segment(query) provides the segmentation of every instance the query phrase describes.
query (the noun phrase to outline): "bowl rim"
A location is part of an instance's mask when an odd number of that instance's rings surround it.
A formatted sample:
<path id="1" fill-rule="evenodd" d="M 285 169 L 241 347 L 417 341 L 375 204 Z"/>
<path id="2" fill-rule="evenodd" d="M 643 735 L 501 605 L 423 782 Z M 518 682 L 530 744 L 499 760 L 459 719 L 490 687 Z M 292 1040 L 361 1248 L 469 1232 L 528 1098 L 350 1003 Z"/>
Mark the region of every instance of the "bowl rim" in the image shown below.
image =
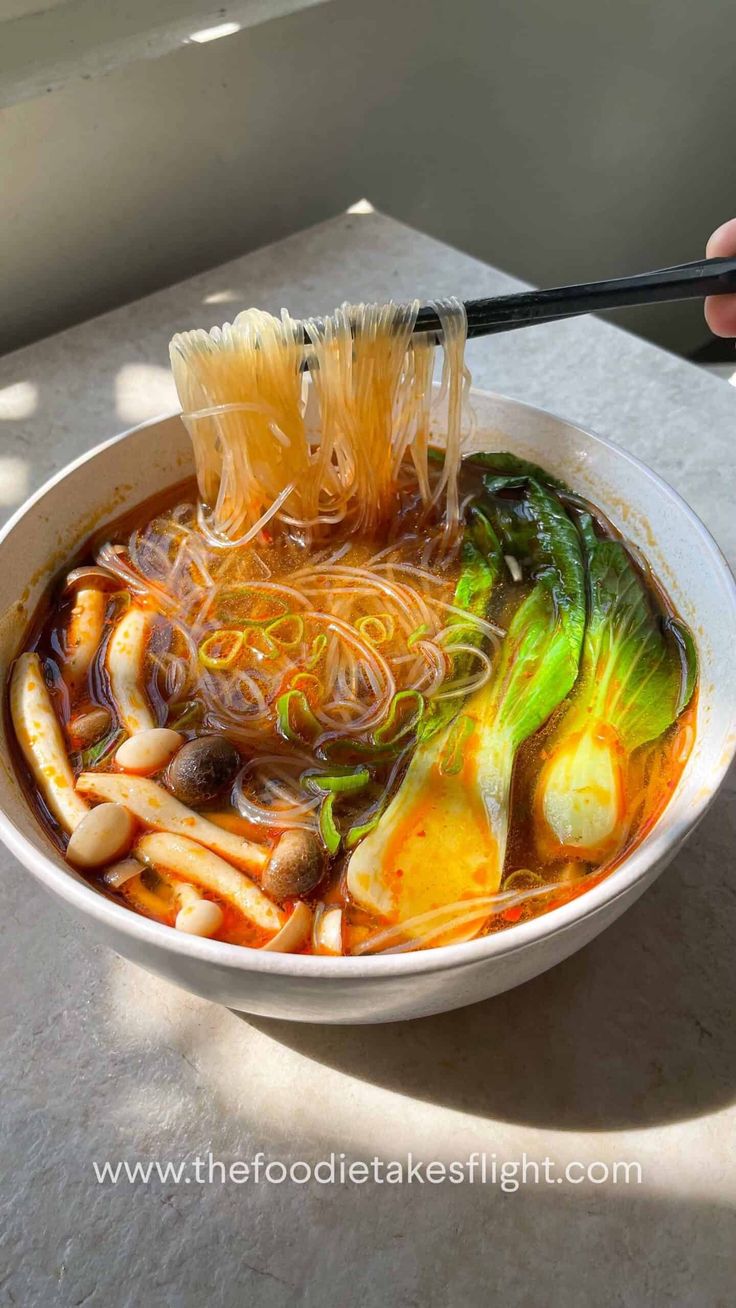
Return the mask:
<path id="1" fill-rule="evenodd" d="M 144 917 L 112 901 L 84 881 L 73 877 L 33 844 L 0 808 L 0 839 L 21 864 L 74 911 L 97 920 L 100 925 L 167 952 L 224 969 L 323 981 L 384 979 L 432 973 L 483 963 L 518 953 L 550 936 L 565 933 L 606 909 L 646 880 L 646 873 L 672 856 L 699 822 L 717 794 L 736 753 L 736 704 L 728 731 L 728 743 L 709 779 L 709 787 L 702 787 L 687 818 L 657 835 L 656 824 L 645 845 L 638 845 L 609 876 L 574 899 L 531 920 L 474 940 L 405 953 L 355 956 L 323 956 L 275 953 L 188 935 Z M 472 392 L 485 398 L 505 403 L 562 424 L 629 463 L 653 482 L 684 514 L 724 586 L 736 624 L 736 580 L 717 542 L 681 495 L 643 461 L 614 442 L 547 409 L 498 392 L 472 386 Z M 53 488 L 85 464 L 144 429 L 181 417 L 178 411 L 162 413 L 100 443 L 57 471 L 20 506 L 0 531 L 0 550 L 15 528 Z"/>

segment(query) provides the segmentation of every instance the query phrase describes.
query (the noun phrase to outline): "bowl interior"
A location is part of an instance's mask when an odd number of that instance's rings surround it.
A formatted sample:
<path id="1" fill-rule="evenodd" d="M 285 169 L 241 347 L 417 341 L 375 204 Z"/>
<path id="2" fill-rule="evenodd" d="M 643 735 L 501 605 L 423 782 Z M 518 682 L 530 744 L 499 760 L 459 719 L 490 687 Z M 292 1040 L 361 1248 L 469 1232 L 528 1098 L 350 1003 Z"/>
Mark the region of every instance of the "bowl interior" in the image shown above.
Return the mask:
<path id="1" fill-rule="evenodd" d="M 700 685 L 696 744 L 674 796 L 654 829 L 638 847 L 640 868 L 647 869 L 647 847 L 676 846 L 697 820 L 716 791 L 736 747 L 736 587 L 721 554 L 697 518 L 669 487 L 620 449 L 556 417 L 504 397 L 474 391 L 473 402 L 479 425 L 473 443 L 477 449 L 512 450 L 558 474 L 607 512 L 614 524 L 645 553 L 680 613 L 694 630 L 700 657 Z M 159 420 L 119 437 L 74 463 L 44 488 L 11 521 L 0 538 L 0 680 L 4 687 L 9 666 L 22 645 L 25 629 L 50 579 L 95 529 L 193 473 L 190 440 L 178 416 Z M 70 879 L 81 880 L 58 855 L 30 810 L 10 761 L 6 701 L 4 695 L 0 733 L 0 813 L 31 846 Z M 587 896 L 580 897 L 574 910 L 584 916 Z M 604 884 L 614 896 L 618 871 Z M 555 913 L 545 919 L 553 931 Z"/>

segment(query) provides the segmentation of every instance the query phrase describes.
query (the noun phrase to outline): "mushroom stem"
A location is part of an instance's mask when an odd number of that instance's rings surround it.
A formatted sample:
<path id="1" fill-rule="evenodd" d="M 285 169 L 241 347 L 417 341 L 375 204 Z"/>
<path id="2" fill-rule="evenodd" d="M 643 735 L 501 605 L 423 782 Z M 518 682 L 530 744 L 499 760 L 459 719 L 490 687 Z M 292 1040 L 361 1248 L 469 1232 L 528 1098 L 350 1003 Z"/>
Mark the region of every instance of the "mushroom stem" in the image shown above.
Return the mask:
<path id="1" fill-rule="evenodd" d="M 24 653 L 16 661 L 11 679 L 10 700 L 11 715 L 17 740 L 47 806 L 60 825 L 67 833 L 71 833 L 89 811 L 89 806 L 75 790 L 74 777 L 65 748 L 61 729 L 45 682 L 40 659 L 36 653 Z"/>
<path id="2" fill-rule="evenodd" d="M 175 921 L 175 927 L 180 931 L 205 938 L 213 936 L 222 926 L 223 912 L 219 905 L 201 895 L 191 883 L 171 880 L 172 887 L 179 909 Z"/>
<path id="3" fill-rule="evenodd" d="M 139 874 L 125 881 L 122 889 L 122 893 L 138 911 L 149 917 L 164 923 L 170 924 L 172 909 L 162 896 L 149 888 Z"/>
<path id="4" fill-rule="evenodd" d="M 188 837 L 240 868 L 259 873 L 268 861 L 268 850 L 222 828 L 183 805 L 152 779 L 119 773 L 87 772 L 81 774 L 76 782 L 78 791 L 97 800 L 107 800 L 123 804 L 144 825 L 155 830 Z"/>
<path id="5" fill-rule="evenodd" d="M 139 607 L 132 606 L 120 618 L 112 634 L 107 651 L 107 665 L 111 691 L 121 723 L 130 735 L 155 728 L 157 725 L 143 689 L 143 666 L 152 615 Z"/>
<path id="6" fill-rule="evenodd" d="M 157 869 L 167 869 L 183 879 L 205 888 L 231 904 L 258 927 L 270 932 L 279 932 L 285 916 L 263 893 L 257 885 L 218 856 L 189 838 L 168 833 L 156 833 L 143 836 L 138 842 L 135 850 L 136 856 Z"/>
<path id="7" fill-rule="evenodd" d="M 335 956 L 344 954 L 342 935 L 343 919 L 342 908 L 338 905 L 320 905 L 315 913 L 313 932 L 313 944 L 314 952 L 318 954 Z"/>
<path id="8" fill-rule="evenodd" d="M 156 876 L 167 888 L 178 910 L 174 922 L 176 929 L 189 934 L 207 938 L 213 936 L 222 926 L 224 913 L 218 904 L 202 895 L 197 887 L 170 874 L 157 865 Z M 156 916 L 167 918 L 170 913 L 162 898 L 147 888 L 138 875 L 136 884 L 133 888 L 133 898 L 138 897 L 139 906 L 147 905 Z M 130 863 L 136 863 L 141 871 L 141 864 L 135 859 L 130 859 Z"/>
<path id="9" fill-rule="evenodd" d="M 295 952 L 305 944 L 311 933 L 312 927 L 312 912 L 308 905 L 302 901 L 298 901 L 288 919 L 274 937 L 262 946 L 263 950 L 278 952 Z"/>
<path id="10" fill-rule="evenodd" d="M 98 588 L 83 588 L 78 590 L 74 598 L 74 602 L 66 635 L 66 652 L 63 667 L 64 676 L 70 688 L 79 688 L 86 678 L 89 667 L 99 646 L 103 631 L 107 596 Z"/>

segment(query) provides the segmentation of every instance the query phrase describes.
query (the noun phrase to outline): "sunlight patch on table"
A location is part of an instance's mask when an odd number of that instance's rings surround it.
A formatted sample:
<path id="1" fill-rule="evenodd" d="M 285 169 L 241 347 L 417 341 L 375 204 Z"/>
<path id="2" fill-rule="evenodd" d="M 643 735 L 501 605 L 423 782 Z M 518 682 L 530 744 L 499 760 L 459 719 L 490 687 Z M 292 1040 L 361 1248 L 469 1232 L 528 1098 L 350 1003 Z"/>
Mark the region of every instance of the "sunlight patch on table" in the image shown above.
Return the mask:
<path id="1" fill-rule="evenodd" d="M 0 456 L 0 507 L 14 507 L 22 503 L 29 493 L 29 466 L 26 460 L 12 456 Z"/>
<path id="2" fill-rule="evenodd" d="M 169 369 L 156 364 L 133 363 L 122 365 L 115 378 L 115 399 L 117 416 L 127 424 L 135 424 L 143 422 L 167 412 L 175 411 L 179 406 L 173 381 Z"/>
<path id="3" fill-rule="evenodd" d="M 34 413 L 38 406 L 38 388 L 36 384 L 28 381 L 21 381 L 0 389 L 0 420 L 17 420 L 29 417 Z"/>
<path id="4" fill-rule="evenodd" d="M 238 303 L 242 302 L 242 296 L 239 292 L 232 290 L 227 289 L 214 292 L 204 297 L 202 303 L 208 305 Z"/>
<path id="5" fill-rule="evenodd" d="M 223 23 L 206 28 L 198 30 L 190 34 L 189 40 L 199 44 L 205 44 L 235 34 L 241 30 L 241 25 L 237 22 L 223 22 Z"/>

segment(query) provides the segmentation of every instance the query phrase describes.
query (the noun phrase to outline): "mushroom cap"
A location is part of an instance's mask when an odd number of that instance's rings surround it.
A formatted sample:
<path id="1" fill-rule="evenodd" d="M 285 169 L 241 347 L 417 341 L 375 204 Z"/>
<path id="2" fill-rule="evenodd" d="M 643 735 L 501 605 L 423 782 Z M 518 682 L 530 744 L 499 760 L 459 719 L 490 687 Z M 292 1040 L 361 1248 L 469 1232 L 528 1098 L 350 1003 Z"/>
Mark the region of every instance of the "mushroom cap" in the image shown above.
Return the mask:
<path id="1" fill-rule="evenodd" d="M 262 876 L 262 889 L 279 903 L 290 898 L 299 898 L 310 893 L 319 883 L 326 870 L 326 851 L 316 832 L 302 829 L 285 830 L 274 848 Z"/>
<path id="2" fill-rule="evenodd" d="M 181 802 L 189 806 L 197 806 L 212 800 L 228 785 L 233 781 L 242 764 L 241 758 L 236 748 L 224 735 L 206 735 L 194 738 L 180 748 L 170 763 L 165 776 L 165 784 Z"/>

